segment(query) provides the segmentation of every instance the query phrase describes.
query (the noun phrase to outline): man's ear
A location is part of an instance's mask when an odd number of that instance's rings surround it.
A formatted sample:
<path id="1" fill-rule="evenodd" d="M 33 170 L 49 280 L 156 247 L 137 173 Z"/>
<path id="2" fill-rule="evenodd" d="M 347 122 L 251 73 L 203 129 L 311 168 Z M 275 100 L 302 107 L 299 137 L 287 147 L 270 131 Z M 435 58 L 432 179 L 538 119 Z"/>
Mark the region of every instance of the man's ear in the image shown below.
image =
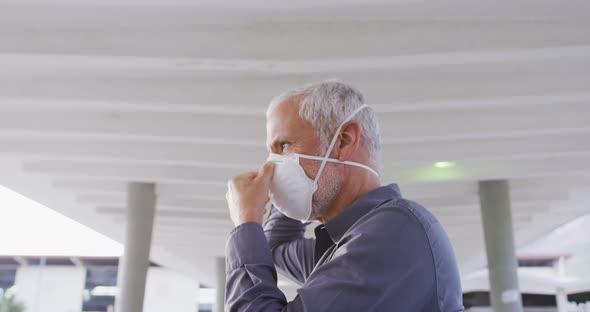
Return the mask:
<path id="1" fill-rule="evenodd" d="M 360 146 L 361 140 L 362 127 L 357 121 L 351 120 L 343 125 L 340 131 L 339 137 L 336 148 L 338 151 L 337 158 L 342 161 L 350 160 Z"/>

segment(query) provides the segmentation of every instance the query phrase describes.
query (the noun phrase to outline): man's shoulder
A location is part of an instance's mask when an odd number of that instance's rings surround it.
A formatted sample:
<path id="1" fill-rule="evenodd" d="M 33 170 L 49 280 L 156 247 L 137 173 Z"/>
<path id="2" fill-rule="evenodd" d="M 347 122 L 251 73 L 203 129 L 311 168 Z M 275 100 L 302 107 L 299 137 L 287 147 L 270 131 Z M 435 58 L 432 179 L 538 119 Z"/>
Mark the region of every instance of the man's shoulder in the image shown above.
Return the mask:
<path id="1" fill-rule="evenodd" d="M 413 225 L 422 227 L 424 231 L 428 231 L 432 225 L 438 223 L 436 217 L 423 206 L 413 201 L 401 197 L 399 198 L 394 198 L 381 204 L 362 217 L 355 225 L 363 227 L 378 224 L 394 224 L 398 222 L 408 222 Z"/>
<path id="2" fill-rule="evenodd" d="M 391 247 L 393 243 L 401 244 L 408 241 L 407 237 L 412 236 L 414 241 L 421 241 L 428 245 L 428 238 L 431 226 L 437 221 L 425 208 L 414 202 L 401 198 L 395 198 L 382 203 L 368 212 L 356 221 L 346 232 L 342 243 L 346 243 L 354 241 L 371 241 L 372 244 L 384 244 Z M 404 238 L 400 240 L 402 233 Z"/>

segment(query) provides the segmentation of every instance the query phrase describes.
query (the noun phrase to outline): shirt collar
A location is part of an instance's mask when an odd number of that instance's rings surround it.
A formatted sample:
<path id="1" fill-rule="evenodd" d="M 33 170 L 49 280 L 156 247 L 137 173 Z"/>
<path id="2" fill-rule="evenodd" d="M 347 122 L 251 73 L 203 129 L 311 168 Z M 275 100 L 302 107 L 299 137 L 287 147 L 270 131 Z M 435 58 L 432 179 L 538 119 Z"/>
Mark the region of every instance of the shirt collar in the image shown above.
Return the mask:
<path id="1" fill-rule="evenodd" d="M 397 184 L 390 184 L 373 190 L 363 195 L 336 216 L 323 225 L 334 243 L 338 243 L 351 226 L 362 217 L 372 210 L 388 200 L 401 197 L 401 193 Z"/>

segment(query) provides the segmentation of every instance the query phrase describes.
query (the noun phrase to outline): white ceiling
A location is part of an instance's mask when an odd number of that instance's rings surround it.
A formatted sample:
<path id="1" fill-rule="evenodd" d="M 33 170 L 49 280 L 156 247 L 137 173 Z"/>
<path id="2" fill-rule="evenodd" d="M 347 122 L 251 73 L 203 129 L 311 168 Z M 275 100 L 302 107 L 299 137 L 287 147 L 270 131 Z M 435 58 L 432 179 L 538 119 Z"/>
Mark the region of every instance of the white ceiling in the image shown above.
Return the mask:
<path id="1" fill-rule="evenodd" d="M 383 182 L 399 182 L 405 195 L 428 206 L 441 220 L 452 239 L 463 274 L 486 264 L 477 193 L 477 180 L 501 178 L 511 179 L 517 245 L 521 246 L 569 220 L 589 212 L 590 159 L 590 2 L 581 0 L 565 1 L 277 1 L 270 5 L 268 1 L 62 1 L 0 1 L 0 182 L 116 239 L 122 239 L 126 181 L 156 181 L 159 194 L 153 257 L 162 264 L 177 268 L 211 284 L 213 278 L 214 256 L 223 254 L 223 241 L 231 226 L 225 207 L 225 181 L 236 173 L 257 167 L 265 158 L 265 108 L 270 98 L 286 89 L 327 78 L 340 78 L 360 88 L 381 119 L 385 171 Z M 432 166 L 437 161 L 457 161 L 453 169 L 437 169 Z"/>

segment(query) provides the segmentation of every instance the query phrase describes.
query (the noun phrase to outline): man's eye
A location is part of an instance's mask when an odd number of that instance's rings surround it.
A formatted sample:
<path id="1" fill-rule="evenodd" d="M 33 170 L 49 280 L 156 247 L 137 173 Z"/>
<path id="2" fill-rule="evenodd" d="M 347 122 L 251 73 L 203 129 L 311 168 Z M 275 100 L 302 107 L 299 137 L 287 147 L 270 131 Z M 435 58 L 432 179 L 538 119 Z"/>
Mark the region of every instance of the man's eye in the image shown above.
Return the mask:
<path id="1" fill-rule="evenodd" d="M 289 143 L 287 142 L 282 142 L 280 145 L 282 150 L 286 149 L 289 145 Z"/>

